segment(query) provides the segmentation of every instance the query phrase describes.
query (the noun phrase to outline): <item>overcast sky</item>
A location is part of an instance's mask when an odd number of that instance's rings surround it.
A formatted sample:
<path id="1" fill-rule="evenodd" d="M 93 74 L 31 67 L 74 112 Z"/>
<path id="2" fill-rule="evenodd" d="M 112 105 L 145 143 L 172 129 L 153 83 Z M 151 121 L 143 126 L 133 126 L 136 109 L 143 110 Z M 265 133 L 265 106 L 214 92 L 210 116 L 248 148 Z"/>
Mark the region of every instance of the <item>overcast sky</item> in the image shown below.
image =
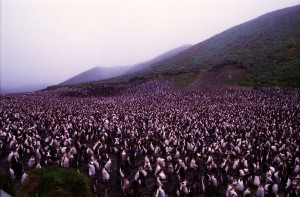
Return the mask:
<path id="1" fill-rule="evenodd" d="M 1 0 L 1 89 L 8 89 L 36 85 L 50 85 L 57 84 L 79 73 L 96 66 L 125 66 L 143 62 L 171 49 L 187 44 L 196 44 L 222 31 L 271 11 L 299 4 L 299 0 L 87 0 Z"/>

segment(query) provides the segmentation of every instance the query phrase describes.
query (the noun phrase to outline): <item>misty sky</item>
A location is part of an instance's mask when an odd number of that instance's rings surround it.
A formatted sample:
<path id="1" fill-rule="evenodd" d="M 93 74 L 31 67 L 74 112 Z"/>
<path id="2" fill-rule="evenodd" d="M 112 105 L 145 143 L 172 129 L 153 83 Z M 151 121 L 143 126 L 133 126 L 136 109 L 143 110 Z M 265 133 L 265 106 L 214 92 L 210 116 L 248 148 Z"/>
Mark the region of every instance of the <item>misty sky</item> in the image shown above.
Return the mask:
<path id="1" fill-rule="evenodd" d="M 143 62 L 171 49 L 187 44 L 196 44 L 222 31 L 271 11 L 299 4 L 299 0 L 87 0 L 1 0 L 1 89 L 13 89 L 35 85 L 52 85 L 60 83 L 73 76 L 96 66 L 125 66 Z"/>

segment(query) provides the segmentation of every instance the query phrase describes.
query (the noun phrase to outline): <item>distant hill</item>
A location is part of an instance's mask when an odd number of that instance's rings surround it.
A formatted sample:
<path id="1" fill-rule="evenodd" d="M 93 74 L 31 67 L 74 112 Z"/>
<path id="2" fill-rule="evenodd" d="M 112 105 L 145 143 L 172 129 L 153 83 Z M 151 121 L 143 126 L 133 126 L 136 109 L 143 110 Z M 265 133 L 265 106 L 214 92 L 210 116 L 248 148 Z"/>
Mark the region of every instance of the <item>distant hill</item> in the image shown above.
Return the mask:
<path id="1" fill-rule="evenodd" d="M 185 45 L 171 50 L 160 55 L 151 60 L 131 66 L 121 67 L 96 67 L 83 72 L 65 81 L 58 85 L 67 85 L 83 83 L 88 82 L 97 81 L 115 77 L 124 74 L 134 73 L 134 72 L 145 69 L 151 65 L 168 58 L 172 57 L 185 50 L 191 47 L 193 45 Z"/>
<path id="2" fill-rule="evenodd" d="M 151 60 L 141 63 L 134 65 L 127 73 L 127 74 L 136 72 L 147 68 L 152 65 L 164 60 L 168 60 L 167 59 L 172 57 L 192 47 L 192 45 L 185 45 L 178 47 L 162 54 L 156 57 Z"/>
<path id="3" fill-rule="evenodd" d="M 110 80 L 113 81 L 119 81 L 139 79 L 144 79 L 148 80 L 160 78 L 167 79 L 173 79 L 180 86 L 185 86 L 192 83 L 194 84 L 220 83 L 239 84 L 249 86 L 283 86 L 300 87 L 300 6 L 295 6 L 268 13 L 245 23 L 235 26 L 200 43 L 195 45 L 171 58 L 166 59 L 153 64 L 144 69 Z"/>
<path id="4" fill-rule="evenodd" d="M 17 93 L 21 93 L 37 91 L 45 88 L 50 84 L 26 84 L 28 85 L 23 85 L 19 87 L 8 87 L 4 88 L 0 87 L 0 95 L 6 94 Z"/>
<path id="5" fill-rule="evenodd" d="M 115 77 L 123 74 L 128 71 L 131 67 L 124 67 L 118 66 L 120 67 L 96 67 L 83 72 L 65 81 L 58 85 L 65 85 L 76 84 L 81 83 L 94 81 L 106 79 L 113 77 Z"/>

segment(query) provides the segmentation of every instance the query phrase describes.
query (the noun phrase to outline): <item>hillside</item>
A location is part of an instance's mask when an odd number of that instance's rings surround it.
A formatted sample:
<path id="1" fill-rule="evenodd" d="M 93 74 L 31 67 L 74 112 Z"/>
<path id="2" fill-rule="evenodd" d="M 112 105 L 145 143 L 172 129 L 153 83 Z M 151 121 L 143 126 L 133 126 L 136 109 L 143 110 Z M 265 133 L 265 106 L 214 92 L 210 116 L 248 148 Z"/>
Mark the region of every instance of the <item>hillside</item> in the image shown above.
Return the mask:
<path id="1" fill-rule="evenodd" d="M 192 47 L 192 45 L 185 45 L 181 46 L 166 52 L 156 57 L 151 60 L 141 63 L 135 65 L 126 73 L 128 74 L 143 70 L 143 69 L 147 69 L 148 67 L 161 61 L 165 60 L 169 58 L 171 58 L 176 55 Z"/>
<path id="2" fill-rule="evenodd" d="M 151 65 L 152 65 L 168 58 L 170 58 L 187 49 L 191 47 L 193 45 L 184 45 L 176 48 L 166 52 L 148 61 L 134 65 L 130 66 L 122 67 L 96 67 L 83 72 L 65 81 L 58 85 L 67 85 L 83 83 L 88 82 L 97 81 L 111 78 L 119 76 L 124 74 L 128 74 L 136 72 L 145 69 Z"/>
<path id="3" fill-rule="evenodd" d="M 127 72 L 131 67 L 123 67 L 119 66 L 121 67 L 96 67 L 83 72 L 65 81 L 58 85 L 65 85 L 76 84 L 81 83 L 94 81 L 106 79 L 113 77 L 115 77 L 123 74 Z"/>
<path id="4" fill-rule="evenodd" d="M 173 79 L 181 85 L 186 85 L 194 82 L 200 84 L 214 83 L 216 81 L 209 71 L 217 72 L 223 78 L 218 80 L 218 83 L 224 83 L 239 84 L 249 86 L 285 86 L 300 87 L 300 6 L 294 6 L 269 13 L 237 26 L 233 27 L 202 42 L 178 54 L 173 57 L 154 64 L 138 72 L 128 75 L 113 79 L 110 81 L 162 78 Z M 230 69 L 233 69 L 233 75 L 230 74 Z M 235 75 L 236 71 L 240 74 Z"/>

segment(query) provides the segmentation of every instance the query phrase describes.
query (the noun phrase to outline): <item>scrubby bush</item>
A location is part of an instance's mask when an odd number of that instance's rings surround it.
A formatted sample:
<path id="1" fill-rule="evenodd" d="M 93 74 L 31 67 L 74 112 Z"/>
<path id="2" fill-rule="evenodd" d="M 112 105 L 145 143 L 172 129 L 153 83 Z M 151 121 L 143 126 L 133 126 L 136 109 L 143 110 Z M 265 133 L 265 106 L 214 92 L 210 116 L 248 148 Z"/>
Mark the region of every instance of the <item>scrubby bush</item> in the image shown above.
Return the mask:
<path id="1" fill-rule="evenodd" d="M 91 196 L 90 188 L 88 182 L 87 178 L 83 175 L 79 173 L 74 170 L 65 169 L 57 167 L 48 167 L 40 169 L 36 169 L 29 171 L 29 176 L 16 195 L 20 197 L 35 196 L 57 197 L 74 196 L 83 197 L 87 196 Z"/>

